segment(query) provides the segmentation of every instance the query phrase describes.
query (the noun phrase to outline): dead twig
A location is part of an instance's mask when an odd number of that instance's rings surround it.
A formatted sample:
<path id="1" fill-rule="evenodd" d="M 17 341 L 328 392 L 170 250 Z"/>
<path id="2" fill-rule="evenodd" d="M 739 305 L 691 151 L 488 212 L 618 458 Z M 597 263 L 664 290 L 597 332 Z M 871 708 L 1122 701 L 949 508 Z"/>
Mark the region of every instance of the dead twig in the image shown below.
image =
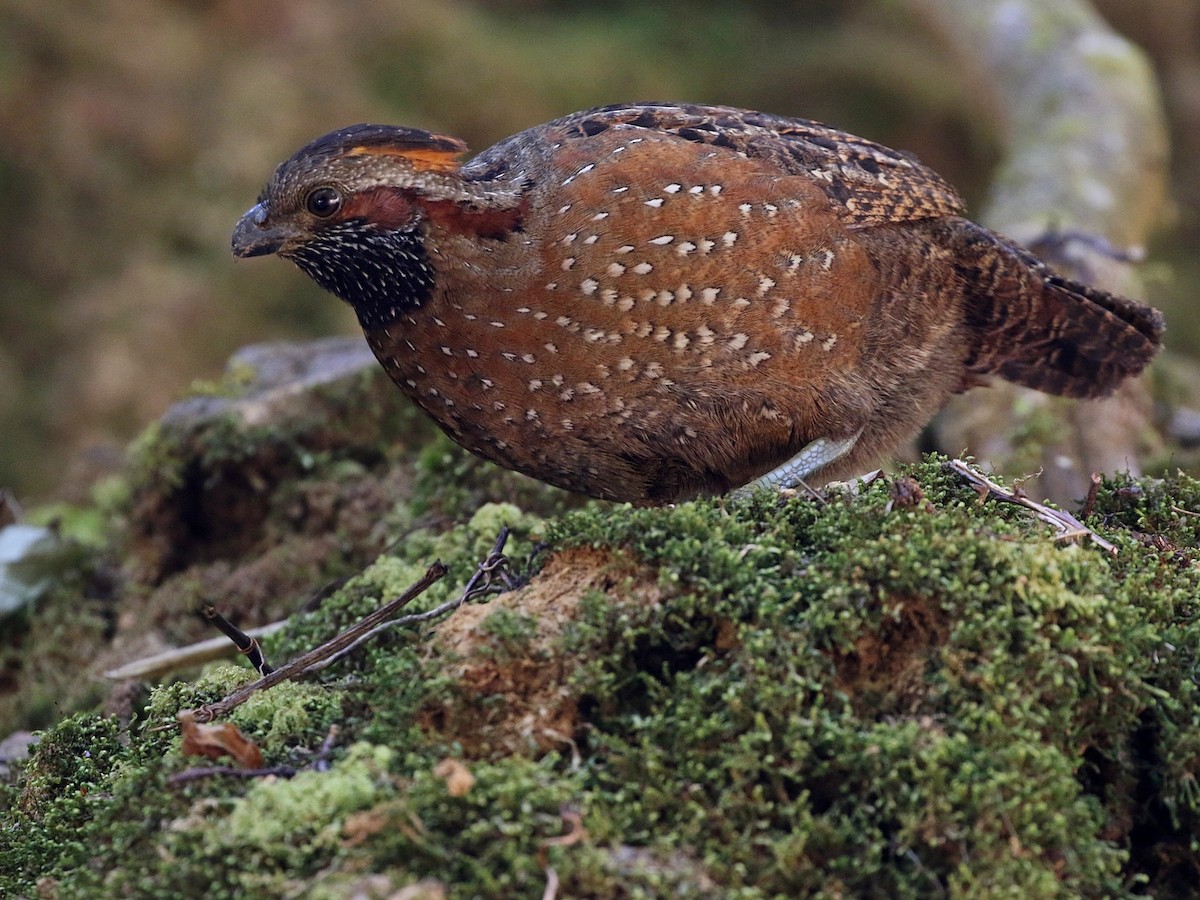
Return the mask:
<path id="1" fill-rule="evenodd" d="M 1058 533 L 1057 540 L 1067 540 L 1088 536 L 1100 547 L 1111 554 L 1117 554 L 1117 547 L 1101 537 L 1068 512 L 1054 509 L 1031 500 L 1018 490 L 1010 491 L 961 460 L 951 460 L 945 465 L 963 478 L 978 491 L 982 500 L 991 495 L 1000 500 L 1020 505 L 1032 511 L 1037 518 L 1055 528 Z"/>
<path id="2" fill-rule="evenodd" d="M 194 767 L 172 775 L 167 780 L 168 785 L 173 786 L 212 777 L 256 778 L 272 776 L 283 778 L 293 778 L 298 771 L 293 767 L 281 765 L 254 769 L 237 769 L 229 767 Z"/>
<path id="3" fill-rule="evenodd" d="M 105 678 L 119 681 L 133 679 L 145 680 L 158 677 L 182 669 L 193 668 L 229 655 L 230 641 L 223 637 L 216 637 L 139 659 L 103 673 Z M 280 620 L 263 626 L 246 630 L 245 635 L 251 638 L 262 638 L 277 632 L 287 625 L 287 620 Z"/>
<path id="4" fill-rule="evenodd" d="M 488 557 L 480 564 L 460 595 L 428 611 L 391 620 L 393 614 L 447 574 L 447 567 L 439 561 L 430 566 L 423 577 L 400 596 L 384 605 L 332 639 L 252 683 L 244 686 L 221 700 L 195 709 L 195 721 L 208 722 L 231 711 L 258 691 L 265 690 L 283 681 L 323 669 L 386 628 L 417 623 L 438 617 L 479 596 L 508 589 L 515 585 L 507 570 L 507 558 L 503 552 L 511 530 L 504 526 L 500 532 Z"/>
<path id="5" fill-rule="evenodd" d="M 543 894 L 543 900 L 556 900 L 559 884 L 559 878 L 555 868 L 548 863 L 547 849 L 554 846 L 565 847 L 573 846 L 587 840 L 588 834 L 579 811 L 564 807 L 561 813 L 562 819 L 569 829 L 566 834 L 541 840 L 538 852 L 539 862 L 545 873 L 547 882 Z"/>
<path id="6" fill-rule="evenodd" d="M 220 701 L 199 707 L 195 712 L 197 722 L 208 722 L 219 716 L 227 714 L 256 693 L 313 670 L 330 657 L 359 642 L 361 636 L 375 628 L 446 575 L 447 567 L 438 560 L 429 567 L 423 577 L 398 597 L 387 603 L 329 641 L 291 661 L 256 681 L 244 686 Z"/>
<path id="7" fill-rule="evenodd" d="M 544 847 L 557 846 L 572 846 L 587 841 L 588 833 L 582 821 L 582 815 L 577 811 L 569 808 L 562 810 L 561 815 L 563 822 L 568 826 L 569 830 L 566 834 L 545 839 L 541 842 Z"/>
<path id="8" fill-rule="evenodd" d="M 340 734 L 340 727 L 336 724 L 332 724 L 329 728 L 326 736 L 313 761 L 312 766 L 316 771 L 327 771 L 329 768 L 329 760 L 336 741 Z"/>
<path id="9" fill-rule="evenodd" d="M 173 786 L 212 777 L 233 777 L 252 778 L 272 776 L 291 779 L 300 770 L 292 766 L 284 765 L 262 767 L 260 758 L 258 766 L 246 768 L 236 768 L 220 766 L 206 767 L 194 767 L 171 776 L 167 781 L 168 785 Z M 329 771 L 329 759 L 340 732 L 339 725 L 333 724 L 329 729 L 309 768 L 319 772 Z"/>
<path id="10" fill-rule="evenodd" d="M 263 676 L 269 675 L 275 669 L 267 663 L 260 644 L 258 640 L 242 631 L 230 622 L 210 603 L 205 603 L 200 610 L 201 616 L 228 637 L 233 643 L 239 652 L 245 655 L 252 666 Z"/>
<path id="11" fill-rule="evenodd" d="M 502 554 L 511 530 L 503 526 L 488 558 L 481 562 L 460 595 L 422 613 L 413 614 L 390 621 L 381 622 L 359 636 L 350 644 L 340 649 L 333 655 L 311 666 L 309 671 L 316 671 L 334 663 L 380 632 L 391 628 L 413 624 L 433 619 L 452 611 L 467 602 L 489 593 L 498 593 L 512 588 L 513 584 L 507 569 L 507 557 Z"/>
<path id="12" fill-rule="evenodd" d="M 1083 506 L 1080 512 L 1081 518 L 1089 518 L 1094 513 L 1099 491 L 1102 481 L 1101 476 L 1097 473 L 1092 473 L 1090 477 L 1089 489 Z"/>

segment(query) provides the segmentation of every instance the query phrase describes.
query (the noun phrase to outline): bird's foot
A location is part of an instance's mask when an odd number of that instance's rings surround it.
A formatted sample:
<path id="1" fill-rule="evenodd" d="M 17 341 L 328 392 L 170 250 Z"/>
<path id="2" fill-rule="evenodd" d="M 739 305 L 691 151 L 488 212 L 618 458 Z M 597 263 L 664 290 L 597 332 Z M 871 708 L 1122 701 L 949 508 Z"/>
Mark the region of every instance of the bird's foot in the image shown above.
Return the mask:
<path id="1" fill-rule="evenodd" d="M 731 491 L 729 496 L 733 498 L 743 498 L 762 488 L 780 489 L 797 487 L 807 478 L 842 457 L 854 447 L 862 433 L 861 429 L 853 435 L 840 439 L 819 438 L 811 442 L 787 462 L 746 484 Z"/>

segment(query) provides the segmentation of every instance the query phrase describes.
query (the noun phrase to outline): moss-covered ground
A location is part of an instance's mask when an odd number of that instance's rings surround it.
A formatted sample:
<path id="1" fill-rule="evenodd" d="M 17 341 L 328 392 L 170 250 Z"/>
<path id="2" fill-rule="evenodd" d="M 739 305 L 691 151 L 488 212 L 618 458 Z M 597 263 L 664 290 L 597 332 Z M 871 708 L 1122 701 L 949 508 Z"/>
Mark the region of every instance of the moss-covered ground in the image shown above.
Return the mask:
<path id="1" fill-rule="evenodd" d="M 175 712 L 219 698 L 252 676 L 247 668 L 223 665 L 155 689 L 122 716 L 82 711 L 51 727 L 15 779 L 0 788 L 0 894 L 17 896 L 538 897 L 551 882 L 562 897 L 975 896 L 1066 897 L 1191 896 L 1200 882 L 1200 710 L 1196 684 L 1200 654 L 1200 482 L 1183 475 L 1161 480 L 1107 479 L 1086 522 L 1119 548 L 1114 556 L 1086 540 L 1065 542 L 1021 508 L 982 499 L 935 458 L 849 494 L 698 501 L 663 509 L 545 504 L 537 513 L 481 500 L 473 490 L 494 476 L 440 442 L 418 462 L 418 481 L 432 485 L 454 468 L 462 504 L 428 515 L 433 495 L 411 490 L 404 535 L 266 643 L 277 663 L 312 647 L 404 589 L 439 557 L 451 571 L 407 610 L 425 610 L 459 593 L 505 523 L 513 529 L 507 552 L 526 585 L 420 627 L 386 632 L 315 676 L 260 695 L 229 716 L 273 765 L 295 768 L 295 777 L 171 779 L 201 761 L 182 757 Z"/>

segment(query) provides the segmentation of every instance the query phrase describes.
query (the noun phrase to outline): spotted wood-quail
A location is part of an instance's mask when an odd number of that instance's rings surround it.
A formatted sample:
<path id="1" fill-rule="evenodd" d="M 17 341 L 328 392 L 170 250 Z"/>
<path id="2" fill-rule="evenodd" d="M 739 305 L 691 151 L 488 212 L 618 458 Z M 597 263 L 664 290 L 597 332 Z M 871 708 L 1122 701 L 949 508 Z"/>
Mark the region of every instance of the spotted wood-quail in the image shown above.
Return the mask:
<path id="1" fill-rule="evenodd" d="M 397 385 L 457 442 L 490 460 L 567 489 L 603 498 L 653 503 L 739 488 L 853 474 L 921 428 L 951 395 L 995 375 L 1040 390 L 1073 397 L 1100 397 L 1143 369 L 1159 348 L 1163 325 L 1157 310 L 1058 276 L 1026 249 L 962 217 L 963 204 L 948 183 L 910 156 L 812 121 L 729 108 L 638 103 L 585 111 L 518 133 L 460 165 L 465 146 L 459 139 L 403 127 L 358 124 L 318 138 L 284 162 L 233 233 L 235 255 L 282 255 L 353 307 L 375 354 Z"/>

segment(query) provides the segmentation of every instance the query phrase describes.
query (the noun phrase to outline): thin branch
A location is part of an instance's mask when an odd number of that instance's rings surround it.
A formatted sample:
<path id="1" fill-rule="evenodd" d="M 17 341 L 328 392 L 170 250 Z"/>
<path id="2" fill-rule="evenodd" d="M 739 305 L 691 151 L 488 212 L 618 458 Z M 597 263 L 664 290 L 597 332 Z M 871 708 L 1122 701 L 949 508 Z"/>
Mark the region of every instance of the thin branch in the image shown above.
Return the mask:
<path id="1" fill-rule="evenodd" d="M 251 665 L 263 676 L 269 675 L 274 669 L 267 663 L 258 640 L 242 631 L 230 622 L 210 603 L 205 603 L 201 608 L 200 612 L 203 618 L 219 630 L 232 641 L 237 650 L 246 656 Z"/>
<path id="2" fill-rule="evenodd" d="M 220 701 L 202 706 L 195 711 L 197 722 L 208 722 L 219 716 L 224 715 L 243 703 L 258 691 L 267 689 L 311 670 L 330 656 L 339 653 L 346 647 L 357 643 L 361 636 L 392 616 L 396 611 L 406 605 L 447 574 L 447 567 L 438 560 L 429 567 L 423 577 L 400 596 L 382 606 L 345 631 L 339 634 L 329 641 L 282 666 L 268 675 L 239 689 Z"/>
<path id="3" fill-rule="evenodd" d="M 183 669 L 192 668 L 228 656 L 231 649 L 230 641 L 223 637 L 216 637 L 139 659 L 103 673 L 104 677 L 112 680 L 151 679 Z M 286 619 L 244 631 L 246 636 L 261 639 L 277 632 L 289 624 Z"/>
<path id="4" fill-rule="evenodd" d="M 1008 490 L 961 460 L 952 460 L 945 465 L 980 490 L 981 498 L 985 499 L 990 495 L 1000 500 L 1017 504 L 1031 510 L 1037 518 L 1053 527 L 1059 532 L 1058 539 L 1067 540 L 1085 536 L 1089 537 L 1104 550 L 1114 555 L 1118 552 L 1116 546 L 1101 537 L 1068 512 L 1051 508 L 1031 500 L 1021 493 Z"/>
<path id="5" fill-rule="evenodd" d="M 326 736 L 313 761 L 312 768 L 318 771 L 327 771 L 329 767 L 329 759 L 340 733 L 340 726 L 336 724 L 331 724 Z"/>
<path id="6" fill-rule="evenodd" d="M 507 570 L 507 558 L 503 553 L 510 531 L 507 527 L 503 527 L 488 557 L 480 564 L 460 595 L 427 611 L 380 623 L 358 637 L 350 644 L 341 649 L 335 654 L 311 667 L 309 671 L 317 671 L 334 663 L 380 632 L 392 628 L 430 620 L 452 611 L 467 602 L 488 593 L 511 589 L 512 585 Z"/>
<path id="7" fill-rule="evenodd" d="M 212 777 L 256 778 L 272 776 L 291 779 L 298 772 L 294 767 L 282 765 L 253 769 L 241 769 L 229 767 L 194 767 L 172 775 L 167 779 L 167 783 L 173 786 Z"/>

